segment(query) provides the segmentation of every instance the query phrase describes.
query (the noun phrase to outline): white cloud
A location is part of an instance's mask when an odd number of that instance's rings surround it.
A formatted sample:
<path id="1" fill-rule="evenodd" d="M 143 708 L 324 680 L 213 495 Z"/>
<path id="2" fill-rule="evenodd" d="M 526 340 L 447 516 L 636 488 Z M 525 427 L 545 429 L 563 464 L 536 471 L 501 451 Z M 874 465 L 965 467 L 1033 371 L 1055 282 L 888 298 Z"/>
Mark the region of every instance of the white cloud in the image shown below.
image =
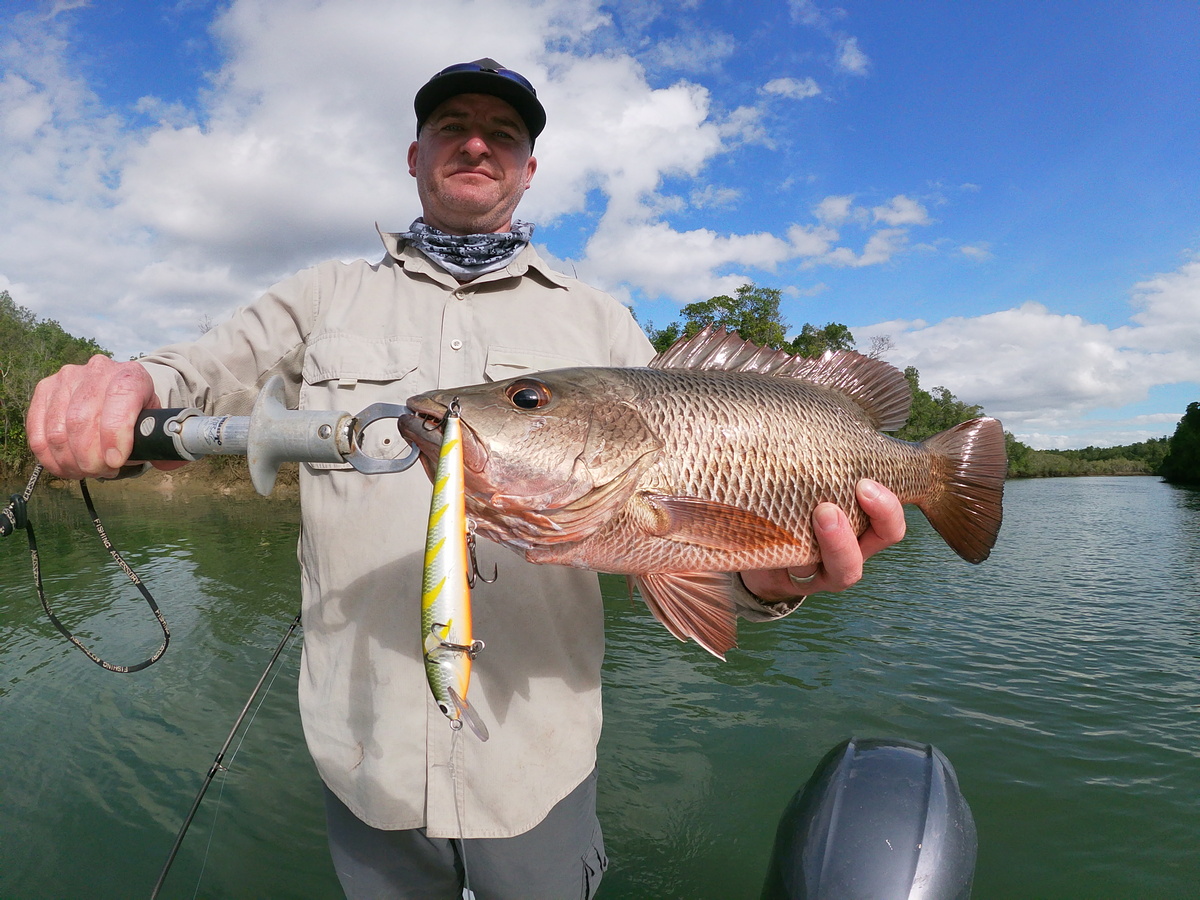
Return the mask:
<path id="1" fill-rule="evenodd" d="M 978 262 L 983 262 L 992 259 L 993 255 L 988 242 L 981 242 L 974 245 L 964 245 L 958 248 L 959 252 L 968 258 Z"/>
<path id="2" fill-rule="evenodd" d="M 733 207 L 741 197 L 743 193 L 736 189 L 709 184 L 702 188 L 692 191 L 690 195 L 690 205 L 696 208 L 709 208 L 716 209 Z"/>
<path id="3" fill-rule="evenodd" d="M 1189 358 L 1195 367 L 1200 368 L 1200 257 L 1186 263 L 1175 271 L 1157 276 L 1134 286 L 1132 293 L 1132 303 L 1138 311 L 1132 318 L 1138 327 L 1122 330 L 1122 336 L 1129 344 L 1147 350 L 1167 350 Z"/>
<path id="4" fill-rule="evenodd" d="M 707 73 L 733 55 L 737 45 L 731 35 L 719 33 L 690 32 L 657 42 L 641 57 L 648 65 L 695 74 Z"/>
<path id="5" fill-rule="evenodd" d="M 810 77 L 799 79 L 788 77 L 781 77 L 768 82 L 763 86 L 762 91 L 768 94 L 777 95 L 792 99 L 807 99 L 818 95 L 822 92 L 815 80 Z"/>
<path id="6" fill-rule="evenodd" d="M 588 243 L 586 259 L 577 263 L 580 276 L 612 291 L 622 283 L 636 284 L 652 295 L 662 295 L 682 303 L 731 292 L 749 279 L 743 274 L 718 275 L 719 270 L 730 265 L 769 269 L 796 254 L 792 244 L 768 233 L 723 236 L 707 228 L 681 232 L 662 222 L 618 223 L 601 224 Z"/>
<path id="7" fill-rule="evenodd" d="M 127 113 L 103 108 L 72 61 L 70 17 L 11 22 L 0 89 L 0 209 L 6 240 L 0 248 L 0 279 L 15 288 L 18 301 L 125 356 L 192 333 L 197 317 L 219 318 L 278 278 L 318 259 L 379 254 L 370 222 L 401 229 L 419 210 L 403 157 L 413 136 L 411 97 L 419 85 L 449 61 L 491 55 L 533 79 L 554 125 L 538 141 L 539 170 L 520 215 L 549 228 L 566 215 L 584 213 L 593 229 L 582 259 L 565 261 L 616 290 L 689 301 L 729 290 L 736 270 L 767 269 L 797 258 L 811 265 L 860 266 L 884 262 L 905 246 L 904 228 L 924 222 L 903 194 L 876 210 L 881 229 L 867 234 L 859 251 L 840 245 L 835 225 L 869 226 L 870 211 L 835 198 L 820 206 L 816 223 L 795 223 L 782 235 L 675 228 L 668 219 L 688 208 L 731 208 L 739 193 L 704 181 L 706 166 L 738 148 L 773 145 L 758 107 L 715 108 L 709 89 L 688 79 L 652 86 L 635 50 L 588 40 L 611 24 L 597 0 L 518 0 L 502 5 L 450 0 L 437 4 L 398 4 L 384 0 L 232 0 L 215 19 L 211 31 L 222 55 L 206 89 L 186 105 L 146 95 Z M 737 50 L 727 35 L 698 33 L 688 24 L 678 37 L 662 40 L 649 56 L 658 65 L 685 69 L 689 60 L 719 61 Z M 772 95 L 803 99 L 820 90 L 813 79 L 782 78 L 763 89 Z M 658 242 L 654 261 L 646 258 L 649 240 Z M 473 26 L 468 34 L 459 25 L 469 13 Z M 61 265 L 67 247 L 74 265 Z"/>
<path id="8" fill-rule="evenodd" d="M 919 369 L 922 386 L 947 385 L 964 402 L 980 404 L 1020 438 L 1038 448 L 1129 443 L 1169 433 L 1179 414 L 1164 413 L 1142 416 L 1117 426 L 1087 419 L 1092 410 L 1117 408 L 1145 401 L 1153 386 L 1200 383 L 1200 261 L 1192 261 L 1171 272 L 1137 284 L 1132 291 L 1133 325 L 1110 328 L 1075 315 L 1056 314 L 1036 302 L 976 317 L 954 317 L 932 324 L 919 320 L 886 322 L 852 329 L 860 342 L 887 333 L 896 344 L 887 359 L 900 367 L 911 365 Z"/>
<path id="9" fill-rule="evenodd" d="M 839 7 L 821 8 L 812 0 L 789 0 L 789 8 L 793 20 L 814 29 L 832 41 L 835 49 L 834 68 L 855 75 L 864 76 L 868 74 L 871 61 L 859 46 L 857 38 L 837 28 L 835 24 L 837 20 L 848 18 L 846 11 Z"/>
<path id="10" fill-rule="evenodd" d="M 840 69 L 856 75 L 866 75 L 869 69 L 870 61 L 866 54 L 861 50 L 855 37 L 846 37 L 839 41 L 837 62 Z"/>
<path id="11" fill-rule="evenodd" d="M 854 197 L 849 195 L 829 196 L 823 199 L 814 209 L 814 214 L 821 222 L 833 226 L 838 226 L 850 220 L 859 214 L 865 214 L 865 210 L 857 209 L 853 206 Z"/>
<path id="12" fill-rule="evenodd" d="M 892 227 L 929 225 L 931 221 L 925 208 L 917 201 L 904 195 L 896 195 L 887 204 L 874 207 L 872 213 L 875 220 Z"/>
<path id="13" fill-rule="evenodd" d="M 580 234 L 578 258 L 561 264 L 621 296 L 687 302 L 734 290 L 756 274 L 792 266 L 808 289 L 784 286 L 790 297 L 826 290 L 815 270 L 881 266 L 912 250 L 914 229 L 935 227 L 929 194 L 881 192 L 855 184 L 831 184 L 829 195 L 772 233 L 752 224 L 739 233 L 716 214 L 700 220 L 696 210 L 744 210 L 766 194 L 717 172 L 720 161 L 742 164 L 787 138 L 770 133 L 769 98 L 743 107 L 714 96 L 686 66 L 705 53 L 713 64 L 742 51 L 719 33 L 707 49 L 692 31 L 648 49 L 595 38 L 610 27 L 600 0 L 511 0 L 503 5 L 451 0 L 432 5 L 376 0 L 231 0 L 213 25 L 221 56 L 208 88 L 184 104 L 147 96 L 130 111 L 104 108 L 72 60 L 70 15 L 10 17 L 0 42 L 0 282 L 18 302 L 124 355 L 195 335 L 201 317 L 221 318 L 276 279 L 318 259 L 380 254 L 370 223 L 401 229 L 419 210 L 403 157 L 413 134 L 411 99 L 417 87 L 446 63 L 490 54 L 535 81 L 553 124 L 538 141 L 539 171 L 519 214 L 542 225 L 541 238 L 563 221 Z M 1005 418 L 1006 428 L 1054 442 L 1080 430 L 1088 411 L 1144 400 L 1152 385 L 1200 383 L 1200 258 L 1133 286 L 1130 323 L 1114 328 L 1028 304 L 984 316 L 854 327 L 860 343 L 887 332 L 896 343 L 892 361 L 919 367 L 925 385 L 939 384 Z M 854 38 L 838 30 L 844 13 L 793 1 L 793 16 L 826 36 L 844 70 L 866 72 L 871 65 Z M 954 242 L 935 234 L 928 244 L 961 261 L 991 258 L 987 241 Z M 821 89 L 812 79 L 779 78 L 761 88 L 770 98 L 805 99 Z M 672 82 L 647 73 L 645 62 L 685 74 Z"/>

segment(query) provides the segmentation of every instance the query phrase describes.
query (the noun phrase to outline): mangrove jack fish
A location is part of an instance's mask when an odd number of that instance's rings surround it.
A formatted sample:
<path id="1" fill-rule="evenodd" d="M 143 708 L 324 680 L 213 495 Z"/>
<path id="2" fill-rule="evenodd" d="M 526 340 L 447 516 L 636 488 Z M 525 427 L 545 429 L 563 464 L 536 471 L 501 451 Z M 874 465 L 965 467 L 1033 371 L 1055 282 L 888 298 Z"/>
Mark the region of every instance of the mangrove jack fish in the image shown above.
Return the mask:
<path id="1" fill-rule="evenodd" d="M 488 739 L 488 729 L 467 701 L 473 659 L 485 645 L 473 639 L 470 596 L 469 539 L 464 500 L 463 446 L 457 404 L 442 409 L 442 435 L 436 454 L 436 466 L 425 550 L 422 586 L 422 626 L 424 663 L 428 682 L 435 701 L 456 730 L 466 721 L 481 742 Z"/>
<path id="2" fill-rule="evenodd" d="M 818 502 L 831 501 L 843 509 L 859 535 L 870 525 L 854 496 L 858 480 L 869 477 L 891 489 L 902 502 L 916 504 L 955 552 L 974 564 L 987 558 L 1001 526 L 1003 485 L 1007 467 L 1004 434 L 997 419 L 977 418 L 915 444 L 880 433 L 902 428 L 911 407 L 911 389 L 902 372 L 884 361 L 845 351 L 810 359 L 758 347 L 729 332 L 709 328 L 676 344 L 644 368 L 567 368 L 449 391 L 432 391 L 407 400 L 414 415 L 401 419 L 400 430 L 419 447 L 427 473 L 438 449 L 429 432 L 444 420 L 452 398 L 457 396 L 463 428 L 467 511 L 479 532 L 535 561 L 633 576 L 653 613 L 681 640 L 691 637 L 719 657 L 736 642 L 733 572 L 811 565 L 820 560 L 810 518 Z"/>

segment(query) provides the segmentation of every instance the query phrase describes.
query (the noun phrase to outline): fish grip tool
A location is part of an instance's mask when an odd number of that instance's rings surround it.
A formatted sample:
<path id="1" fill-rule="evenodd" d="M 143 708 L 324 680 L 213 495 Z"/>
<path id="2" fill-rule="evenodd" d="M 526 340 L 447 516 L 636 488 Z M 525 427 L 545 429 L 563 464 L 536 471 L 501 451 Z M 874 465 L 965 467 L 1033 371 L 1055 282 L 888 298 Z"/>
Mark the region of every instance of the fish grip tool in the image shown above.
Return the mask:
<path id="1" fill-rule="evenodd" d="M 364 431 L 381 420 L 397 419 L 412 412 L 404 404 L 375 403 L 355 414 L 334 410 L 292 410 L 286 406 L 283 378 L 275 375 L 264 384 L 249 416 L 206 416 L 197 408 L 144 409 L 137 420 L 131 459 L 144 461 L 163 460 L 193 461 L 208 455 L 246 455 L 252 483 L 258 493 L 266 497 L 273 490 L 279 467 L 283 462 L 347 463 L 362 474 L 384 474 L 404 471 L 417 460 L 420 451 L 411 443 L 405 455 L 387 459 L 364 452 Z"/>
<path id="2" fill-rule="evenodd" d="M 250 416 L 206 416 L 197 408 L 143 409 L 136 422 L 131 458 L 144 463 L 123 468 L 119 478 L 141 471 L 149 461 L 166 460 L 193 461 L 208 455 L 246 455 L 253 485 L 264 497 L 272 492 L 280 465 L 285 461 L 347 463 L 363 474 L 383 474 L 407 470 L 419 457 L 419 450 L 412 443 L 404 455 L 393 458 L 378 458 L 363 451 L 365 429 L 383 419 L 397 420 L 411 411 L 404 404 L 374 403 L 355 415 L 340 411 L 292 410 L 286 407 L 283 378 L 273 375 L 260 392 Z M 147 668 L 163 656 L 170 642 L 170 629 L 153 595 L 111 543 L 84 480 L 79 481 L 81 492 L 93 524 L 105 549 L 143 596 L 164 636 L 161 646 L 146 660 L 130 666 L 109 663 L 83 644 L 54 613 L 45 593 L 36 536 L 28 511 L 28 502 L 44 468 L 37 464 L 23 493 L 14 493 L 0 512 L 0 538 L 21 530 L 27 534 L 36 591 L 46 615 L 57 630 L 98 666 L 117 673 L 132 673 Z"/>

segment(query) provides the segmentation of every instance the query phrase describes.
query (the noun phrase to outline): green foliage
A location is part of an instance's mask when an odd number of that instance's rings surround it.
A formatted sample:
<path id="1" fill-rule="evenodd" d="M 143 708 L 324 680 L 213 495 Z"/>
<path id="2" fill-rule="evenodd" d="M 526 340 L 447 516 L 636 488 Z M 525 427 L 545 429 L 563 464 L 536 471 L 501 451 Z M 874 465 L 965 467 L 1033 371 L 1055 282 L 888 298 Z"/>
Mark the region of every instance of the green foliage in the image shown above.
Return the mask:
<path id="1" fill-rule="evenodd" d="M 945 387 L 937 386 L 928 392 L 920 388 L 918 369 L 910 366 L 903 372 L 912 389 L 913 401 L 908 423 L 895 435 L 902 440 L 919 441 L 981 415 L 983 410 L 980 406 L 967 404 L 959 400 Z"/>
<path id="2" fill-rule="evenodd" d="M 30 398 L 38 381 L 67 364 L 83 364 L 94 354 L 111 355 L 93 340 L 75 337 L 66 332 L 54 320 L 40 320 L 29 310 L 14 302 L 7 290 L 0 293 L 0 471 L 16 472 L 24 468 L 33 460 L 27 446 L 24 422 Z"/>
<path id="3" fill-rule="evenodd" d="M 693 336 L 709 323 L 736 332 L 743 338 L 763 346 L 779 348 L 786 343 L 786 325 L 780 317 L 781 290 L 757 287 L 751 282 L 738 287 L 733 297 L 723 295 L 685 305 L 681 311 L 685 319 L 684 323 L 674 322 L 659 331 L 651 326 L 646 331 L 659 353 L 668 348 L 681 336 Z"/>
<path id="4" fill-rule="evenodd" d="M 788 325 L 780 315 L 781 290 L 746 283 L 737 289 L 734 296 L 723 295 L 686 305 L 682 308 L 683 322 L 676 321 L 658 330 L 649 322 L 645 330 L 652 343 L 659 352 L 666 350 L 682 336 L 691 337 L 709 324 L 736 332 L 743 338 L 760 345 L 807 357 L 819 356 L 828 351 L 854 349 L 854 336 L 846 325 L 832 322 L 819 329 L 806 322 L 800 333 L 789 342 L 786 336 Z"/>
<path id="5" fill-rule="evenodd" d="M 843 324 L 830 322 L 824 328 L 818 329 L 810 323 L 805 323 L 799 335 L 781 348 L 796 355 L 812 358 L 822 356 L 824 353 L 855 349 L 855 340 L 851 331 Z"/>
<path id="6" fill-rule="evenodd" d="M 1184 415 L 1169 442 L 1169 450 L 1161 464 L 1159 472 L 1167 482 L 1195 485 L 1200 484 L 1200 402 L 1192 402 L 1188 406 Z"/>
<path id="7" fill-rule="evenodd" d="M 1009 473 L 1011 477 L 1054 477 L 1104 475 L 1149 475 L 1157 473 L 1167 450 L 1168 440 L 1166 437 L 1128 445 L 1100 448 L 1090 446 L 1082 449 L 1066 450 L 1034 450 L 1014 440 L 1009 445 Z"/>
<path id="8" fill-rule="evenodd" d="M 671 347 L 683 334 L 683 326 L 678 322 L 673 322 L 662 329 L 656 329 L 651 321 L 644 330 L 658 353 L 662 353 Z"/>

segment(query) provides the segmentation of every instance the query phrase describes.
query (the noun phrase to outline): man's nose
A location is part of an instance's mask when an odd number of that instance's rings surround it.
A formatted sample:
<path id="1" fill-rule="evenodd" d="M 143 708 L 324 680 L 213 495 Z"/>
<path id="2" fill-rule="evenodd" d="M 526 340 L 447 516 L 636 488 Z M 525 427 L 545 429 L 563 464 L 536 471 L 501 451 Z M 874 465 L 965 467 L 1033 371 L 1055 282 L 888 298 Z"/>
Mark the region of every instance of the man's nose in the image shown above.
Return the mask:
<path id="1" fill-rule="evenodd" d="M 490 146 L 484 138 L 479 133 L 469 135 L 462 145 L 462 151 L 470 156 L 475 157 L 490 155 Z"/>

